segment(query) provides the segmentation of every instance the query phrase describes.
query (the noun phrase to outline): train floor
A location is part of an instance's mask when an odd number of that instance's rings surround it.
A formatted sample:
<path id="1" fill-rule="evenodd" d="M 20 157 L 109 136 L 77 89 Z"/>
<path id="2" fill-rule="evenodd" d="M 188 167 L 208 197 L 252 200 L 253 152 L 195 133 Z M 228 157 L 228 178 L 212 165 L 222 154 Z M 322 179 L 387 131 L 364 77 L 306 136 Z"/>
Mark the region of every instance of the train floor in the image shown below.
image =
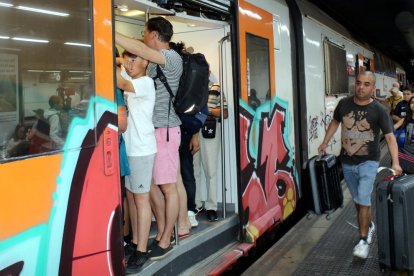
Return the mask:
<path id="1" fill-rule="evenodd" d="M 369 257 L 365 260 L 353 256 L 352 251 L 359 239 L 356 212 L 354 205 L 349 192 L 343 181 L 344 199 L 344 207 L 337 210 L 329 221 L 325 215 L 309 217 L 305 217 L 298 223 L 281 239 L 274 245 L 260 258 L 242 274 L 245 275 L 273 275 L 284 276 L 293 275 L 297 276 L 306 275 L 368 275 L 372 276 L 379 275 L 408 275 L 404 272 L 386 271 L 382 272 L 379 267 L 378 258 L 377 235 L 374 236 L 374 241 L 370 246 Z M 389 167 L 391 157 L 386 152 L 386 146 L 383 145 L 382 156 L 380 165 Z M 376 184 L 390 173 L 383 171 L 377 175 Z M 373 201 L 372 211 L 374 223 L 375 221 L 375 200 Z M 375 199 L 375 193 L 374 191 L 373 198 Z"/>
<path id="2" fill-rule="evenodd" d="M 197 215 L 197 219 L 200 224 L 196 227 L 191 229 L 190 236 L 179 240 L 177 244 L 173 241 L 174 249 L 166 258 L 156 261 L 147 261 L 139 272 L 126 275 L 177 275 L 186 269 L 201 261 L 235 241 L 238 228 L 238 216 L 235 212 L 235 208 L 234 204 L 226 204 L 226 218 L 223 218 L 220 202 L 217 210 L 218 220 L 214 222 L 207 221 L 205 211 Z M 154 221 L 151 228 L 150 241 L 156 236 L 156 225 Z"/>

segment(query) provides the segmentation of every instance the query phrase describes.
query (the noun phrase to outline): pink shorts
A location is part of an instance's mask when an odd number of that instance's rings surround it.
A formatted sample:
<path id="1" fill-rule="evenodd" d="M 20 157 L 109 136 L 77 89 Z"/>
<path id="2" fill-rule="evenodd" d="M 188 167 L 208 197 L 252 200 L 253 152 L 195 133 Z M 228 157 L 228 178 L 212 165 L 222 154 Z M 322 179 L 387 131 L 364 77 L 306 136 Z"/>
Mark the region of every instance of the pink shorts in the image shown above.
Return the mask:
<path id="1" fill-rule="evenodd" d="M 167 143 L 167 128 L 159 128 L 155 129 L 155 134 L 157 145 L 157 152 L 155 156 L 153 171 L 153 176 L 155 184 L 158 185 L 176 183 L 179 165 L 179 149 L 181 138 L 180 127 L 176 127 L 172 128 L 169 128 L 169 140 Z"/>

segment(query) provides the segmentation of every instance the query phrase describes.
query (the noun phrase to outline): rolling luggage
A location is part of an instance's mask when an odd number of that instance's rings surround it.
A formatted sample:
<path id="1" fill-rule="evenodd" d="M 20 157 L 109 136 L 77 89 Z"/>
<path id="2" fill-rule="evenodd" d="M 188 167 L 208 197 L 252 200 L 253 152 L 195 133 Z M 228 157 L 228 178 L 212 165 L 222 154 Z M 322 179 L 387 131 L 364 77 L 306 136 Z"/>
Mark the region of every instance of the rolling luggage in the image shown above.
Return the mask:
<path id="1" fill-rule="evenodd" d="M 327 219 L 330 219 L 330 214 L 334 212 L 339 207 L 343 207 L 343 193 L 341 184 L 339 168 L 336 156 L 332 154 L 313 156 L 307 163 L 306 170 L 310 180 L 310 190 L 312 197 L 310 209 L 311 209 L 308 218 L 314 213 L 318 215 L 323 213 L 327 213 Z"/>
<path id="2" fill-rule="evenodd" d="M 383 181 L 378 184 L 376 199 L 376 208 L 378 240 L 378 257 L 381 270 L 387 267 L 395 270 L 406 270 L 410 272 L 410 275 L 414 275 L 414 187 L 414 175 L 406 175 L 387 181 Z"/>

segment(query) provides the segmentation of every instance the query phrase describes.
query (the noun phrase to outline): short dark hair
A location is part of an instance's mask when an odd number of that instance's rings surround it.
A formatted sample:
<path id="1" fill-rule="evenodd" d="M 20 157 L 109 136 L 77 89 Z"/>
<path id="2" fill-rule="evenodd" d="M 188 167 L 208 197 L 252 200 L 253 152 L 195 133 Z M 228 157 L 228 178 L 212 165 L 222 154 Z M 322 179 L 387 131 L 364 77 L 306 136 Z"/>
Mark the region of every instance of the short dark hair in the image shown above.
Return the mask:
<path id="1" fill-rule="evenodd" d="M 52 95 L 49 99 L 49 106 L 52 108 L 56 107 L 56 105 L 57 105 L 62 102 L 63 102 L 61 98 L 62 97 L 60 97 L 56 95 Z"/>
<path id="2" fill-rule="evenodd" d="M 148 20 L 146 23 L 147 30 L 151 32 L 153 31 L 157 31 L 159 35 L 159 39 L 163 42 L 169 42 L 171 39 L 173 35 L 173 27 L 171 23 L 169 21 L 162 17 L 156 17 Z"/>
<path id="3" fill-rule="evenodd" d="M 122 58 L 123 57 L 127 56 L 133 58 L 137 58 L 137 55 L 131 53 L 126 50 L 124 50 L 122 54 Z"/>

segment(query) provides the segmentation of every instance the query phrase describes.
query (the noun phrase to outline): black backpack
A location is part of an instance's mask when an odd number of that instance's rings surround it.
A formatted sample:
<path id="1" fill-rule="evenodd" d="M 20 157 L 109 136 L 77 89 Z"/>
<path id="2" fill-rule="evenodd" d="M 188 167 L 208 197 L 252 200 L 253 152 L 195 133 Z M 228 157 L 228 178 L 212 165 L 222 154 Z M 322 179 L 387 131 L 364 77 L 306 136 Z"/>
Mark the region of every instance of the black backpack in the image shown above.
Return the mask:
<path id="1" fill-rule="evenodd" d="M 201 128 L 204 123 L 208 113 L 207 105 L 209 93 L 208 85 L 209 81 L 209 66 L 203 54 L 186 54 L 180 54 L 183 62 L 183 72 L 181 76 L 176 96 L 174 96 L 165 76 L 158 64 L 157 67 L 157 74 L 153 79 L 159 78 L 166 88 L 170 96 L 170 108 L 172 103 L 177 114 L 180 118 L 183 124 L 183 127 L 192 133 L 196 132 Z"/>

